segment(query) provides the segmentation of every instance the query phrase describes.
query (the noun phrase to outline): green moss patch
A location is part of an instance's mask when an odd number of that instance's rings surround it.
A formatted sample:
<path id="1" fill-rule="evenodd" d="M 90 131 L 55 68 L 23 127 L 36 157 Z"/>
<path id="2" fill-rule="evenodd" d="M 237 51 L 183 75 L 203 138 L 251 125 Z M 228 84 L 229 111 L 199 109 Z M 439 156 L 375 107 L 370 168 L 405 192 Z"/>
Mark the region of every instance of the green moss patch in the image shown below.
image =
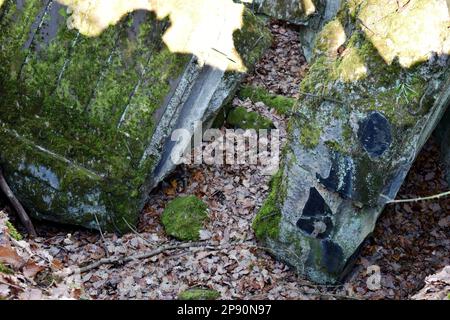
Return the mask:
<path id="1" fill-rule="evenodd" d="M 167 233 L 168 234 L 180 240 L 187 241 L 194 241 L 199 240 L 199 232 L 203 227 L 206 220 L 208 219 L 207 206 L 203 201 L 194 196 L 188 196 L 184 197 L 179 197 L 168 203 L 162 215 L 162 222 Z"/>
<path id="2" fill-rule="evenodd" d="M 321 129 L 320 127 L 309 124 L 304 124 L 301 128 L 300 141 L 303 146 L 308 149 L 312 149 L 318 145 L 320 141 Z"/>
<path id="3" fill-rule="evenodd" d="M 269 92 L 263 88 L 249 85 L 243 85 L 238 93 L 238 97 L 242 99 L 248 98 L 254 102 L 263 102 L 267 106 L 276 110 L 280 114 L 287 115 L 285 114 L 290 114 L 296 102 L 295 98 L 291 98 L 280 95 L 276 95 Z"/>
<path id="4" fill-rule="evenodd" d="M 235 128 L 248 129 L 257 129 L 255 130 L 264 129 L 269 129 L 274 128 L 272 121 L 262 116 L 255 112 L 248 111 L 243 107 L 236 107 L 229 112 L 227 119 L 228 124 Z"/>
<path id="5" fill-rule="evenodd" d="M 10 221 L 6 221 L 6 225 L 8 230 L 9 235 L 14 239 L 18 241 L 20 241 L 24 238 L 22 236 L 12 224 Z"/>
<path id="6" fill-rule="evenodd" d="M 283 171 L 279 170 L 272 178 L 270 184 L 271 190 L 262 207 L 257 214 L 253 222 L 253 227 L 256 237 L 260 240 L 266 240 L 267 238 L 278 239 L 280 230 L 279 226 L 281 218 L 280 199 L 284 198 L 286 191 L 282 187 Z"/>
<path id="7" fill-rule="evenodd" d="M 221 294 L 217 291 L 209 289 L 205 289 L 195 288 L 193 289 L 189 289 L 180 293 L 178 297 L 179 300 L 215 300 L 219 298 Z"/>
<path id="8" fill-rule="evenodd" d="M 7 274 L 12 274 L 15 272 L 12 269 L 6 266 L 2 263 L 0 261 L 0 273 Z"/>

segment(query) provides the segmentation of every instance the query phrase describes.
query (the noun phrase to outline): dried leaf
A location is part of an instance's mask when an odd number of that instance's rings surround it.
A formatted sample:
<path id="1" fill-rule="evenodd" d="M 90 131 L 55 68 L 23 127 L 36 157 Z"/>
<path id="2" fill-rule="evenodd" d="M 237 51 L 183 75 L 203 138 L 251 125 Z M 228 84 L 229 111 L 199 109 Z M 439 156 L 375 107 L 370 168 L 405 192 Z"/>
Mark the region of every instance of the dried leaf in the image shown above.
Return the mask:
<path id="1" fill-rule="evenodd" d="M 22 266 L 25 262 L 17 253 L 12 247 L 8 246 L 0 246 L 0 262 L 9 265 L 15 269 L 18 269 L 22 267 Z"/>
<path id="2" fill-rule="evenodd" d="M 31 260 L 27 262 L 23 268 L 23 272 L 24 276 L 31 279 L 35 277 L 35 275 L 44 269 L 44 267 L 40 266 L 33 261 L 31 261 Z"/>

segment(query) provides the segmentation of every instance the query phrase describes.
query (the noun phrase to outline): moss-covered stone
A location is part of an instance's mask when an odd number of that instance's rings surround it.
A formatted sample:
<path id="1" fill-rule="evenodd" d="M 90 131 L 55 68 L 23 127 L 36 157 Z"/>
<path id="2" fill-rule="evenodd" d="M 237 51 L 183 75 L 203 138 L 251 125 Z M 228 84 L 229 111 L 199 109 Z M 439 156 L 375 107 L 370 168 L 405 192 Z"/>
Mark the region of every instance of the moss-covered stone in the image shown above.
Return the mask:
<path id="1" fill-rule="evenodd" d="M 248 129 L 257 129 L 255 130 L 264 129 L 269 129 L 274 128 L 272 121 L 262 116 L 256 112 L 248 111 L 243 107 L 236 107 L 231 110 L 228 114 L 227 119 L 227 123 L 231 126 L 235 128 Z"/>
<path id="2" fill-rule="evenodd" d="M 195 196 L 188 196 L 184 197 L 179 197 L 168 203 L 162 215 L 161 220 L 164 226 L 166 233 L 180 240 L 187 241 L 192 241 L 199 240 L 199 231 L 203 228 L 205 223 L 208 218 L 208 208 L 206 204 Z"/>
<path id="3" fill-rule="evenodd" d="M 263 88 L 249 85 L 245 85 L 240 88 L 238 93 L 238 97 L 242 99 L 249 99 L 254 102 L 263 102 L 267 106 L 276 110 L 280 114 L 285 115 L 289 115 L 292 111 L 293 108 L 296 103 L 296 99 L 287 97 L 285 96 L 272 94 Z"/>
<path id="4" fill-rule="evenodd" d="M 209 289 L 193 288 L 194 289 L 189 289 L 180 293 L 178 296 L 179 301 L 180 300 L 215 300 L 219 298 L 220 298 L 220 294 L 218 291 Z"/>

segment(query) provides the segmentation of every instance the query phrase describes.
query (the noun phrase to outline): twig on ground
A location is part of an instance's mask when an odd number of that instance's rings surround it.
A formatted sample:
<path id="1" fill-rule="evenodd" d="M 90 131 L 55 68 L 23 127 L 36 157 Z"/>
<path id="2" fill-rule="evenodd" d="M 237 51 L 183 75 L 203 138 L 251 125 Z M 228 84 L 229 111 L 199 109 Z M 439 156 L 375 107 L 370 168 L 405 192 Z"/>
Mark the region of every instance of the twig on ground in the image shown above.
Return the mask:
<path id="1" fill-rule="evenodd" d="M 100 235 L 101 235 L 103 248 L 105 251 L 106 256 L 109 257 L 110 255 L 106 244 L 106 240 L 105 238 L 100 224 L 96 213 L 94 211 L 94 217 L 97 225 L 99 229 Z"/>
<path id="2" fill-rule="evenodd" d="M 0 283 L 14 288 L 16 289 L 23 290 L 21 291 L 25 290 L 21 287 L 11 283 L 4 281 L 0 279 Z"/>
<path id="3" fill-rule="evenodd" d="M 81 274 L 98 268 L 103 265 L 112 264 L 123 264 L 132 261 L 143 259 L 147 259 L 165 252 L 166 251 L 189 248 L 190 249 L 199 248 L 203 248 L 209 250 L 221 250 L 225 249 L 230 246 L 235 245 L 244 245 L 261 250 L 271 250 L 270 248 L 266 248 L 258 246 L 251 244 L 247 244 L 242 242 L 236 243 L 230 243 L 223 245 L 215 245 L 208 242 L 191 242 L 187 243 L 183 243 L 163 246 L 157 249 L 152 250 L 128 256 L 119 257 L 113 256 L 106 258 L 101 259 L 94 262 L 86 266 L 75 269 L 70 272 L 69 276 L 79 272 Z"/>
<path id="4" fill-rule="evenodd" d="M 84 267 L 79 268 L 79 270 L 72 270 L 69 275 L 79 272 L 80 274 L 85 273 L 106 264 L 117 264 L 124 263 L 136 260 L 147 259 L 160 254 L 166 251 L 186 248 L 203 247 L 211 244 L 208 243 L 196 242 L 191 242 L 189 243 L 184 243 L 172 245 L 166 245 L 154 250 L 146 251 L 142 253 L 121 257 L 117 257 L 113 256 L 109 258 L 104 258 L 97 261 Z"/>
<path id="5" fill-rule="evenodd" d="M 430 196 L 425 197 L 421 197 L 410 199 L 404 199 L 394 200 L 382 194 L 381 197 L 388 200 L 385 204 L 400 203 L 418 202 L 420 201 L 433 200 L 443 198 L 449 196 L 450 196 L 450 191 L 448 191 L 446 192 Z"/>
<path id="6" fill-rule="evenodd" d="M 34 238 L 38 236 L 33 225 L 28 215 L 23 207 L 19 201 L 15 196 L 4 177 L 3 172 L 0 167 L 0 189 L 6 196 L 10 202 L 17 213 L 22 223 L 28 231 L 30 237 Z"/>
<path id="7" fill-rule="evenodd" d="M 133 233 L 134 234 L 144 241 L 146 244 L 151 245 L 153 244 L 151 243 L 140 234 L 125 218 L 122 218 L 125 223 L 127 226 Z"/>

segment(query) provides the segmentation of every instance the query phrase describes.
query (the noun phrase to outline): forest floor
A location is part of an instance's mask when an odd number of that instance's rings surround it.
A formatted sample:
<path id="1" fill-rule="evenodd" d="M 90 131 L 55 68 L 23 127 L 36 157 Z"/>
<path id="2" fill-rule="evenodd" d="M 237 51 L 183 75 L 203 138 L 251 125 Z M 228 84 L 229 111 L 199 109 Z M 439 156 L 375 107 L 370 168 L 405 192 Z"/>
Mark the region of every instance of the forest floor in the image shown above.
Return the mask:
<path id="1" fill-rule="evenodd" d="M 443 199 L 425 202 L 388 205 L 379 220 L 373 236 L 367 240 L 346 282 L 337 286 L 318 286 L 298 276 L 289 266 L 277 261 L 259 247 L 251 227 L 252 220 L 268 193 L 270 176 L 264 175 L 258 165 L 190 165 L 181 167 L 152 192 L 150 199 L 140 218 L 138 229 L 120 237 L 114 234 L 108 234 L 44 223 L 36 223 L 39 238 L 25 241 L 13 237 L 6 231 L 7 217 L 0 213 L 0 256 L 7 257 L 8 272 L 0 272 L 0 298 L 22 298 L 151 299 L 176 299 L 180 292 L 193 287 L 209 288 L 219 291 L 221 299 L 408 299 L 423 287 L 425 278 L 450 264 L 450 199 Z M 301 53 L 296 30 L 279 23 L 272 23 L 271 28 L 275 39 L 273 46 L 247 79 L 246 83 L 263 87 L 273 93 L 297 98 L 298 85 L 307 69 L 306 61 Z M 190 247 L 169 250 L 146 259 L 138 259 L 123 263 L 118 258 L 179 243 L 166 235 L 159 219 L 167 202 L 176 197 L 193 194 L 204 200 L 209 205 L 209 221 L 199 235 L 205 244 L 194 244 Z M 397 198 L 412 198 L 434 194 L 448 190 L 439 161 L 439 149 L 432 137 L 421 152 L 399 193 Z M 272 120 L 285 139 L 285 118 L 260 102 L 235 98 L 232 104 L 256 111 Z M 107 257 L 113 260 L 117 256 L 116 263 L 105 264 L 81 274 L 70 274 L 76 266 L 83 266 Z M 375 264 L 381 270 L 381 286 L 376 288 L 366 285 L 371 275 L 366 271 Z"/>

